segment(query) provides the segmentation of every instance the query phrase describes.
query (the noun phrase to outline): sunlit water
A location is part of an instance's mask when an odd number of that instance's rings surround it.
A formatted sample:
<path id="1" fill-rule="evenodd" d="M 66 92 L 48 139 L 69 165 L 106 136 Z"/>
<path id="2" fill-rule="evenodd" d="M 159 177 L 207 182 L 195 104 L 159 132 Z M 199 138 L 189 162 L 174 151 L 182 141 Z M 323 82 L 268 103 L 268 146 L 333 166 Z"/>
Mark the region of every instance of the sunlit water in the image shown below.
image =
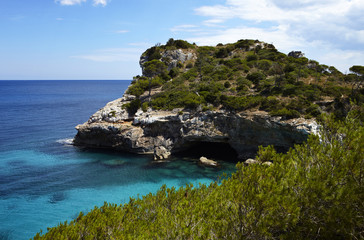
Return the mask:
<path id="1" fill-rule="evenodd" d="M 55 226 L 59 223 L 75 218 L 80 211 L 87 212 L 95 206 L 101 206 L 105 201 L 115 203 L 126 203 L 130 198 L 156 191 L 164 184 L 170 187 L 174 186 L 178 187 L 190 183 L 209 183 L 219 177 L 223 172 L 230 173 L 234 170 L 234 162 L 222 162 L 221 168 L 217 169 L 203 167 L 197 164 L 196 159 L 186 159 L 176 158 L 164 163 L 153 163 L 150 157 L 133 155 L 125 153 L 77 148 L 67 144 L 76 133 L 75 126 L 86 121 L 95 112 L 109 101 L 119 98 L 131 81 L 0 81 L 0 239 L 29 239 L 41 230 L 46 231 L 47 227 Z"/>

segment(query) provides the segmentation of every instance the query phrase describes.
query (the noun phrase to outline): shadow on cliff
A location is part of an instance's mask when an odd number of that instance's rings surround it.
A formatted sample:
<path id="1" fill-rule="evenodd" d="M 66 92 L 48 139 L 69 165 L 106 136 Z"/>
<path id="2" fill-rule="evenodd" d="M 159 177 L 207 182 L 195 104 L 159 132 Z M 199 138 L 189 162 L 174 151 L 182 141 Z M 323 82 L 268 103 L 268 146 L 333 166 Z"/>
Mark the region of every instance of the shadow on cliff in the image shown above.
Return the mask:
<path id="1" fill-rule="evenodd" d="M 238 154 L 228 143 L 218 142 L 200 142 L 194 141 L 186 143 L 182 150 L 178 151 L 179 152 L 174 153 L 174 156 L 179 157 L 186 158 L 184 157 L 198 159 L 202 156 L 206 157 L 210 159 L 231 162 L 236 163 L 240 160 L 238 158 Z"/>

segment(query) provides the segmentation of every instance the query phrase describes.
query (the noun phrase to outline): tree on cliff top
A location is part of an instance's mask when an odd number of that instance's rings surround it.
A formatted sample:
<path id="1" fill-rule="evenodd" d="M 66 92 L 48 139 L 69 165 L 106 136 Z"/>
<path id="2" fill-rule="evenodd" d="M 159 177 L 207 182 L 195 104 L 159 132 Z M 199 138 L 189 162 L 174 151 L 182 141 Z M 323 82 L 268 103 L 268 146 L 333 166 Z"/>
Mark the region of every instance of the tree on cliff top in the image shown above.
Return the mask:
<path id="1" fill-rule="evenodd" d="M 167 69 L 167 67 L 165 63 L 156 59 L 149 61 L 144 64 L 143 73 L 146 77 L 148 77 L 152 78 L 163 73 L 166 73 Z"/>
<path id="2" fill-rule="evenodd" d="M 364 66 L 357 65 L 353 65 L 355 66 L 352 66 L 349 70 L 357 75 L 357 81 L 356 83 L 357 87 L 360 87 L 364 79 Z"/>
<path id="3" fill-rule="evenodd" d="M 151 86 L 152 78 L 158 75 L 164 74 L 167 75 L 167 67 L 165 63 L 159 60 L 155 59 L 150 61 L 149 61 L 144 64 L 143 73 L 145 76 L 149 78 L 149 84 L 148 89 L 149 87 L 149 93 L 148 100 L 150 103 L 151 97 Z"/>

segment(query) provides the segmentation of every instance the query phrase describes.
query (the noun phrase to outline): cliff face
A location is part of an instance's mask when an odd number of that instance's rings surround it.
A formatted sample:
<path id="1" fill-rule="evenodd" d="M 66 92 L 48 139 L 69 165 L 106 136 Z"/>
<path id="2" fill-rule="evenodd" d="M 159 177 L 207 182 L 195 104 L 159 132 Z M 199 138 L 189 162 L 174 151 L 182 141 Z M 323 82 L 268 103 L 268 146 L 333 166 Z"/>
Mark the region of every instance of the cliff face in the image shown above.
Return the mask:
<path id="1" fill-rule="evenodd" d="M 82 146 L 108 148 L 142 154 L 153 154 L 156 160 L 168 158 L 171 154 L 181 152 L 199 144 L 219 143 L 231 146 L 230 150 L 235 152 L 240 159 L 246 159 L 256 152 L 259 145 L 273 145 L 278 148 L 287 149 L 295 144 L 302 143 L 310 133 L 316 133 L 318 127 L 315 121 L 302 118 L 295 118 L 287 120 L 281 117 L 273 117 L 267 112 L 257 110 L 258 108 L 241 111 L 238 106 L 235 110 L 227 110 L 226 106 L 231 108 L 234 104 L 226 104 L 231 96 L 225 89 L 225 102 L 225 106 L 210 108 L 215 110 L 202 111 L 199 107 L 191 109 L 176 108 L 172 111 L 158 110 L 153 110 L 149 107 L 147 111 L 143 112 L 140 107 L 144 103 L 151 106 L 150 99 L 163 92 L 164 84 L 151 88 L 153 82 L 149 82 L 149 92 L 148 89 L 148 79 L 144 76 L 136 80 L 133 91 L 129 90 L 134 87 L 131 85 L 122 98 L 112 101 L 90 117 L 89 121 L 76 127 L 78 132 L 74 139 L 74 144 Z M 164 69 L 156 65 L 155 72 L 166 72 L 157 79 L 162 80 L 167 72 L 179 66 L 179 73 L 188 73 L 189 69 L 188 65 L 197 64 L 198 55 L 196 49 L 160 49 L 153 47 L 140 57 L 140 64 L 144 72 L 146 63 L 151 60 L 147 58 L 155 55 L 164 65 Z M 201 54 L 200 65 L 205 61 L 211 64 L 204 67 L 197 67 L 197 73 L 183 83 L 180 78 L 177 82 L 176 89 L 182 97 L 186 97 L 183 93 L 190 92 L 192 101 L 201 101 L 201 95 L 207 96 L 205 100 L 209 102 L 209 91 L 206 84 L 199 88 L 192 90 L 185 87 L 198 84 L 202 81 L 207 81 L 211 84 L 216 80 L 206 79 L 200 74 L 208 74 L 213 58 L 209 55 Z M 223 61 L 220 59 L 218 64 L 226 62 L 237 62 L 235 57 L 244 56 L 245 51 L 251 51 L 250 47 L 243 51 L 240 43 L 234 51 L 226 55 L 228 59 Z M 241 75 L 246 77 L 247 69 L 241 68 L 245 62 L 241 60 L 236 71 L 242 71 Z M 130 106 L 139 101 L 139 110 L 127 111 L 125 106 Z M 256 89 L 252 88 L 246 92 L 252 97 L 256 97 L 258 93 Z M 174 79 L 166 79 L 164 83 L 170 87 L 176 83 Z M 255 42 L 253 47 L 261 49 L 266 45 L 257 46 Z M 131 92 L 140 93 L 135 95 L 126 94 Z M 232 82 L 237 89 L 241 86 Z M 226 56 L 218 51 L 216 55 Z M 225 88 L 229 89 L 230 85 L 225 83 Z M 215 68 L 220 71 L 220 64 Z M 257 81 L 254 86 L 260 86 Z M 142 88 L 141 92 L 135 86 Z M 249 101 L 248 97 L 243 101 Z M 184 102 L 189 103 L 188 99 Z M 141 84 L 143 80 L 145 84 Z"/>
<path id="2" fill-rule="evenodd" d="M 142 154 L 154 154 L 156 160 L 168 158 L 171 154 L 186 150 L 197 143 L 222 143 L 229 144 L 236 152 L 241 159 L 248 158 L 249 154 L 256 151 L 259 145 L 274 145 L 279 148 L 288 148 L 298 143 L 302 143 L 310 133 L 315 133 L 318 127 L 315 121 L 301 118 L 281 121 L 281 117 L 272 117 L 263 111 L 233 113 L 222 110 L 210 111 L 179 111 L 182 109 L 176 109 L 172 111 L 154 111 L 150 109 L 146 112 L 139 110 L 134 116 L 130 116 L 122 106 L 135 98 L 124 93 L 124 97 L 111 102 L 97 112 L 86 123 L 76 126 L 78 131 L 73 144 L 92 147 L 108 148 Z"/>
<path id="3" fill-rule="evenodd" d="M 194 51 L 183 49 L 177 49 L 173 50 L 165 50 L 160 53 L 160 54 L 164 61 L 165 62 L 167 63 L 168 71 L 172 69 L 173 68 L 177 67 L 178 63 L 182 63 L 182 64 L 188 61 L 192 61 L 192 62 L 196 61 L 197 57 L 196 53 Z M 144 64 L 149 60 L 148 56 L 142 55 L 139 62 L 141 68 L 144 73 Z"/>

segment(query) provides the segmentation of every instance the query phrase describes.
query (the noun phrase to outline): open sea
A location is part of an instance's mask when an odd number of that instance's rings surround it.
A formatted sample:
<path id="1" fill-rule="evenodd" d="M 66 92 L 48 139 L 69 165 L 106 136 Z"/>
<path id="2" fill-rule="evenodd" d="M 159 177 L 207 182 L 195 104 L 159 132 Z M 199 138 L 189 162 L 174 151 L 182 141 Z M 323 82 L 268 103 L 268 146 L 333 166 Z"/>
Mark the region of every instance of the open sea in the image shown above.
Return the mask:
<path id="1" fill-rule="evenodd" d="M 128 202 L 130 197 L 135 197 L 145 195 L 150 192 L 155 192 L 163 185 L 179 187 L 191 182 L 196 186 L 200 183 L 209 183 L 217 179 L 223 172 L 228 173 L 235 171 L 235 162 L 222 162 L 221 168 L 217 169 L 199 166 L 195 159 L 179 157 L 164 163 L 153 163 L 151 156 L 142 156 L 110 151 L 78 148 L 67 144 L 67 140 L 72 139 L 76 133 L 75 126 L 88 120 L 91 115 L 110 101 L 121 97 L 131 81 L 103 81 L 0 81 L 0 240 L 7 239 L 29 239 L 42 229 L 45 233 L 48 227 L 53 227 L 62 222 L 71 220 L 77 217 L 80 211 L 87 212 L 96 206 L 101 206 L 105 201 L 119 204 Z"/>

